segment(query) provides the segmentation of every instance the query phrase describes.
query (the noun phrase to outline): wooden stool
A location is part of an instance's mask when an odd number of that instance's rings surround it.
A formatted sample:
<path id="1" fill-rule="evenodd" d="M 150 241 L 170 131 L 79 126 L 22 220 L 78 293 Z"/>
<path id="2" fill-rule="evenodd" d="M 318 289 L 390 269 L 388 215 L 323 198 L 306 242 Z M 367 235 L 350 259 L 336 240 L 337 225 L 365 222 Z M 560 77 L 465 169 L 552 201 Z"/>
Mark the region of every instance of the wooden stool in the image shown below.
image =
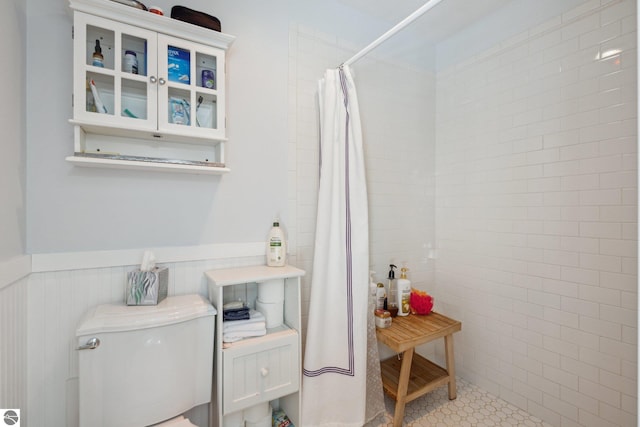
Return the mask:
<path id="1" fill-rule="evenodd" d="M 425 315 L 411 315 L 404 317 L 396 317 L 389 328 L 377 329 L 377 339 L 399 354 L 402 358 L 394 357 L 381 361 L 381 373 L 384 391 L 396 401 L 393 426 L 401 427 L 406 403 L 411 401 L 443 385 L 448 383 L 448 395 L 451 400 L 456 399 L 456 386 L 453 343 L 453 333 L 461 330 L 461 322 L 435 312 Z M 416 346 L 427 343 L 438 338 L 445 338 L 446 370 L 414 352 Z"/>

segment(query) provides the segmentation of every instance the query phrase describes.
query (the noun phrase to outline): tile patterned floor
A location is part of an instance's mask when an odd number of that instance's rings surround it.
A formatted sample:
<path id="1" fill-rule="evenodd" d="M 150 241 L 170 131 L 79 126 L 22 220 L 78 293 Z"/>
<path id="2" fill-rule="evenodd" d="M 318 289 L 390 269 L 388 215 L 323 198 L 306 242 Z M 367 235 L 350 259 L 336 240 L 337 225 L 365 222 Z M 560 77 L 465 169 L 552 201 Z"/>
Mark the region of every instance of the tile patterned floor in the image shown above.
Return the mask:
<path id="1" fill-rule="evenodd" d="M 458 377 L 457 382 L 457 399 L 449 401 L 446 386 L 441 387 L 428 394 L 408 403 L 405 410 L 404 426 L 413 427 L 510 427 L 516 426 L 533 427 L 552 427 L 551 425 L 531 415 L 509 403 L 496 397 L 474 385 Z M 366 427 L 392 427 L 392 422 L 395 402 L 385 396 L 386 413 L 366 425 Z"/>

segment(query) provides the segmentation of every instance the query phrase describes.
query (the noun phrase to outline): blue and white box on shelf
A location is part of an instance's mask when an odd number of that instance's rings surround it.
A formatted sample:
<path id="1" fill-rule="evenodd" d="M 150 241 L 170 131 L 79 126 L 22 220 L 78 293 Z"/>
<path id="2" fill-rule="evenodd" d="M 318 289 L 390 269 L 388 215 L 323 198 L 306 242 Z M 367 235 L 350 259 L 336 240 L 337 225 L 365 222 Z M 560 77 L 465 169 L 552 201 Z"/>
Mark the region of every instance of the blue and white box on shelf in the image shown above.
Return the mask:
<path id="1" fill-rule="evenodd" d="M 178 82 L 188 84 L 190 84 L 190 51 L 173 46 L 168 46 L 167 52 L 168 64 L 168 75 L 169 81 Z"/>

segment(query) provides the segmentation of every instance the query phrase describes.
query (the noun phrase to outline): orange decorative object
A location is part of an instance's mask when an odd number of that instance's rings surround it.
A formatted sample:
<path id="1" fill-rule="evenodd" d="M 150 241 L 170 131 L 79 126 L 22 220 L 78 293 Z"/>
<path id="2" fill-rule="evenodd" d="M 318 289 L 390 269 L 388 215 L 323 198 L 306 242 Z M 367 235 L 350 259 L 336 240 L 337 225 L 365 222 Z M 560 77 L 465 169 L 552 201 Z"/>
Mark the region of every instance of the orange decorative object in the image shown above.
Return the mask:
<path id="1" fill-rule="evenodd" d="M 427 293 L 414 288 L 412 288 L 410 298 L 411 313 L 414 314 L 424 315 L 428 314 L 432 311 L 434 303 L 433 297 Z"/>

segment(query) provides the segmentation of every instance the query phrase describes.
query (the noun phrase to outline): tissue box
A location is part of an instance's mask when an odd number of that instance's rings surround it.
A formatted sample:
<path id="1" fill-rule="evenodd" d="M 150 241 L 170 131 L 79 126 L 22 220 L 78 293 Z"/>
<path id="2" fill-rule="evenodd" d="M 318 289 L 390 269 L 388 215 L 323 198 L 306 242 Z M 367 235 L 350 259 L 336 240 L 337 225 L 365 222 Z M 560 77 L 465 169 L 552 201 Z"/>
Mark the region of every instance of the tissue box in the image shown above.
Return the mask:
<path id="1" fill-rule="evenodd" d="M 164 267 L 156 267 L 149 271 L 143 271 L 137 270 L 128 273 L 127 280 L 127 291 L 125 299 L 127 305 L 155 305 L 167 297 L 168 291 L 168 268 Z"/>

